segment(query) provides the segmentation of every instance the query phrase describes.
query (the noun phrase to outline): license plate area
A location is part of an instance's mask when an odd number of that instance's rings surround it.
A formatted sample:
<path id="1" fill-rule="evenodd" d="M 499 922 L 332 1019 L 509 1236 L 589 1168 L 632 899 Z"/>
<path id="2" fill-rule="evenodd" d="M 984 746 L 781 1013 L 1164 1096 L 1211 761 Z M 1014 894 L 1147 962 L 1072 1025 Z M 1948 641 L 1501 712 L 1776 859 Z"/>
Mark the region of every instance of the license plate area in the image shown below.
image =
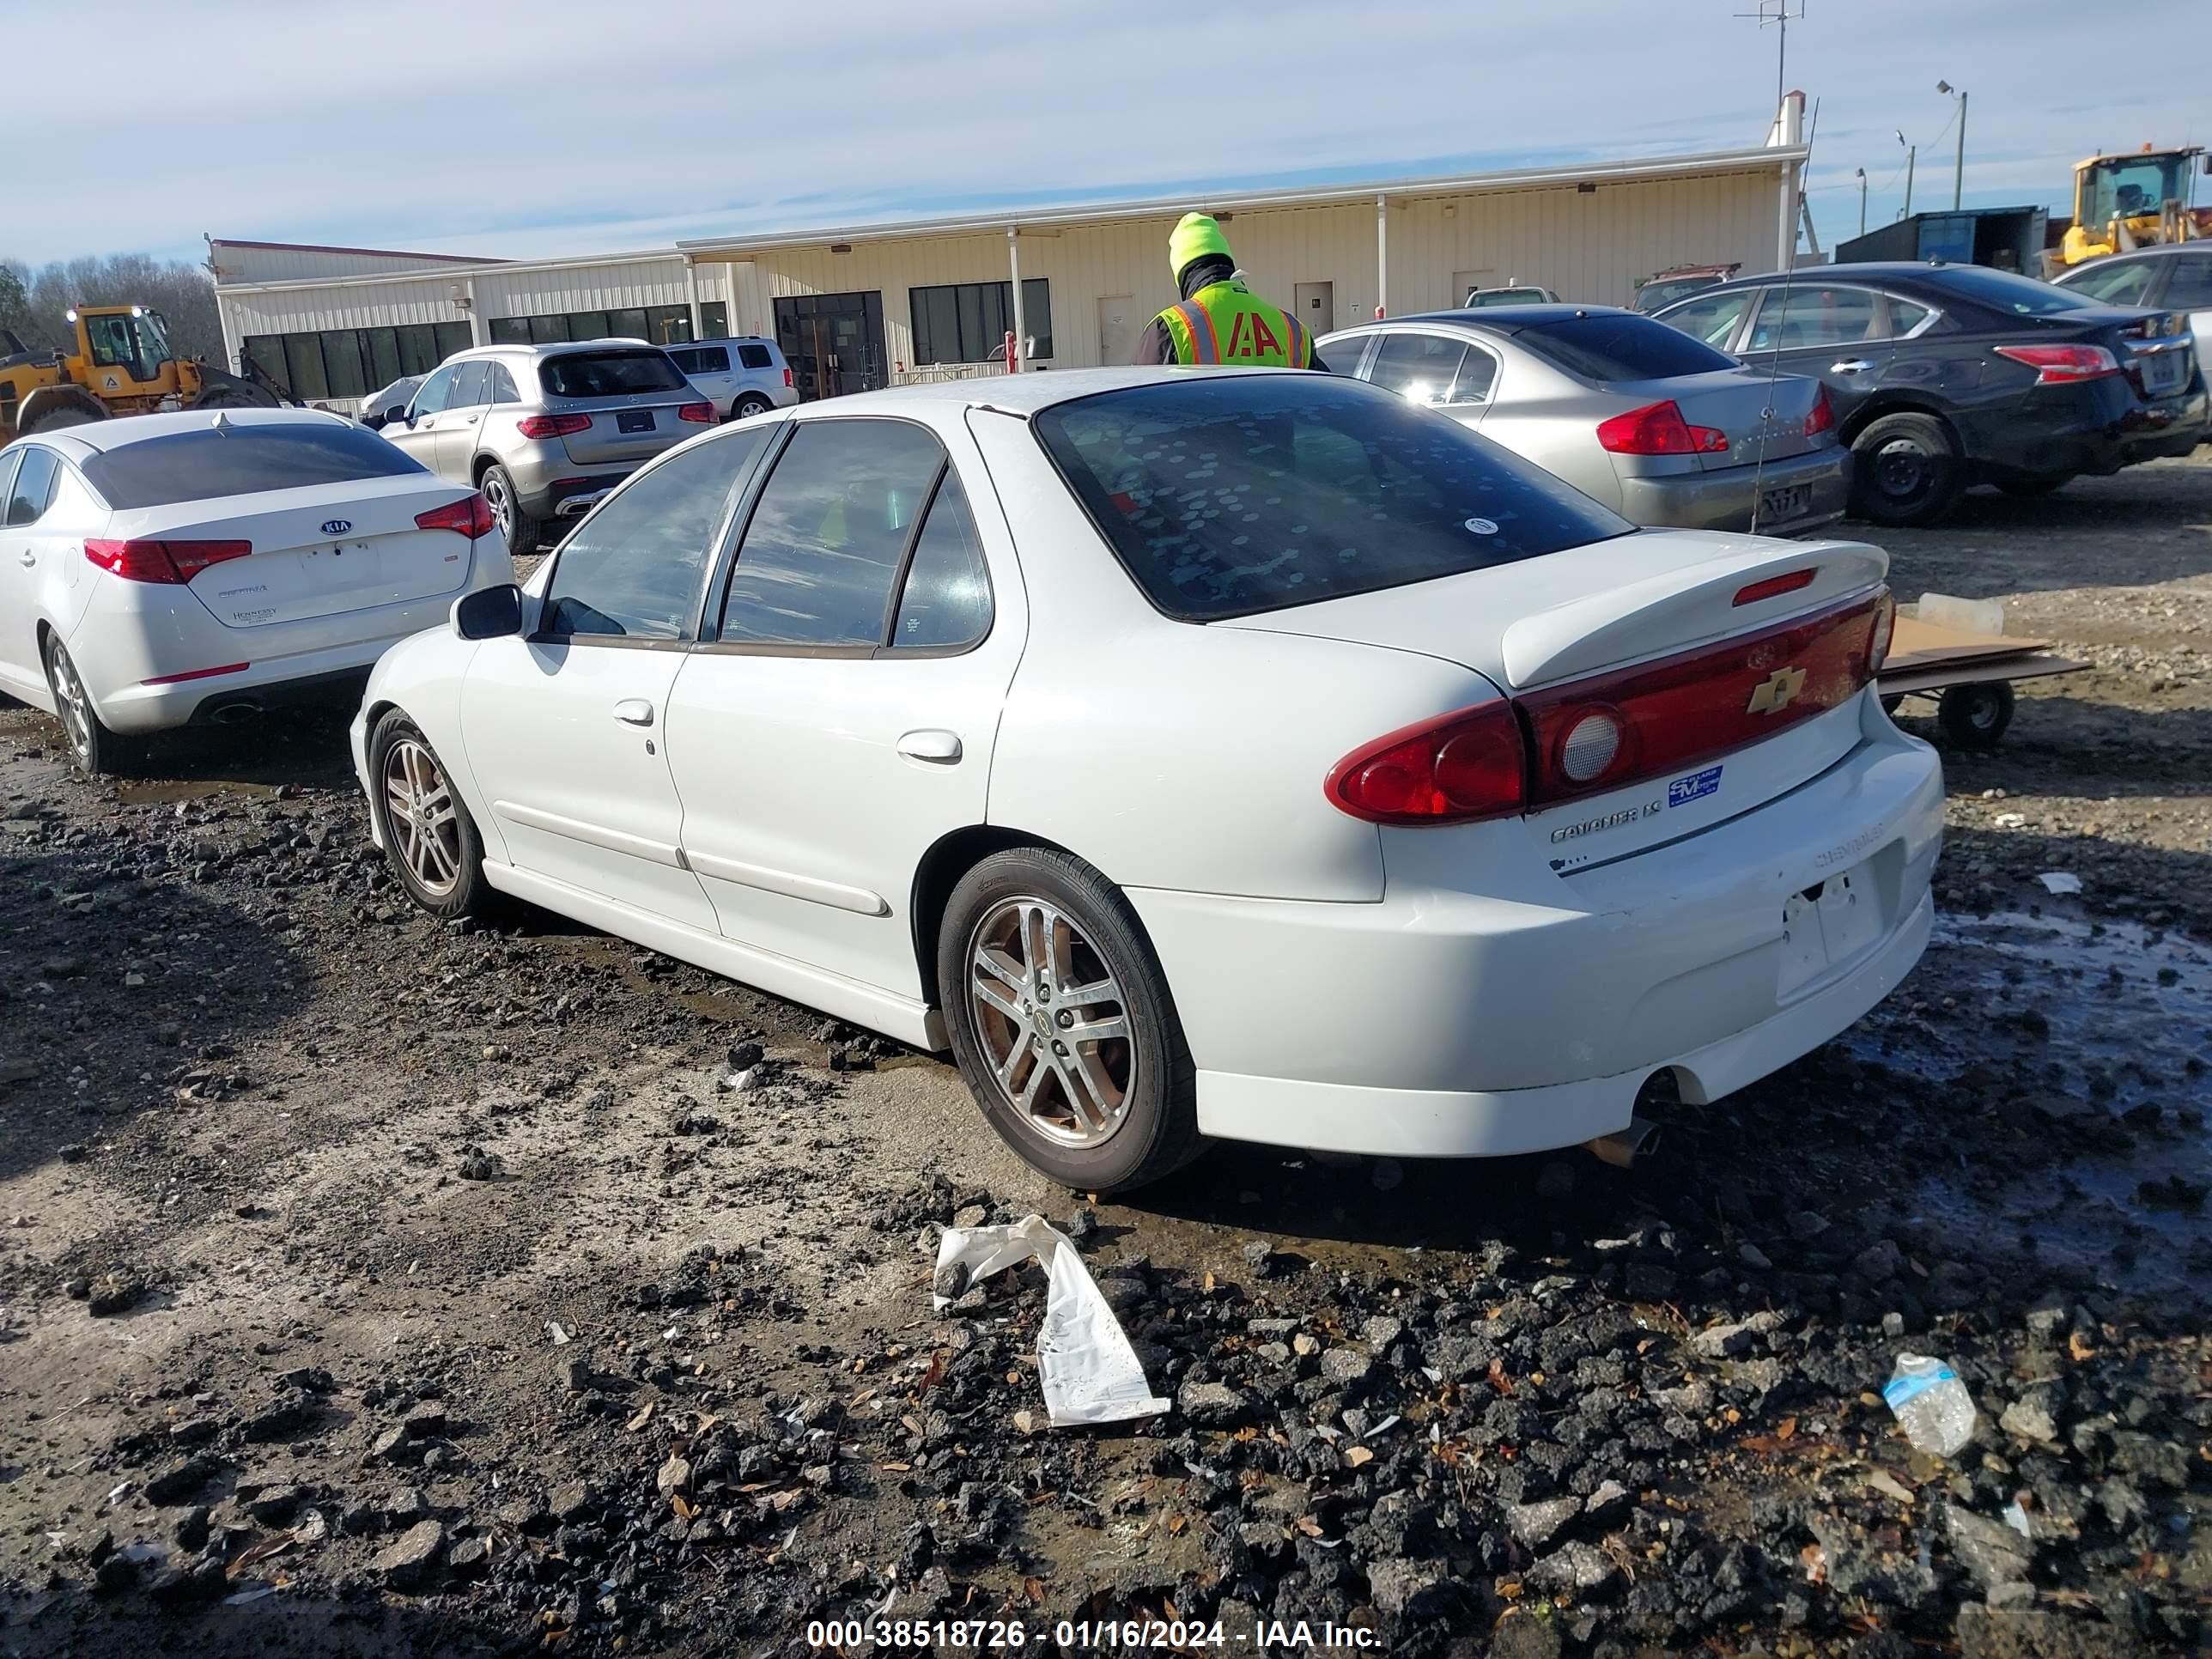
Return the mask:
<path id="1" fill-rule="evenodd" d="M 1762 522 L 1785 520 L 1803 515 L 1809 509 L 1811 485 L 1802 483 L 1765 489 L 1761 494 L 1759 514 Z"/>
<path id="2" fill-rule="evenodd" d="M 2142 379 L 2146 391 L 2154 393 L 2168 392 L 2178 388 L 2183 383 L 2186 354 L 2179 350 L 2168 350 L 2145 356 L 2142 361 Z"/>
<path id="3" fill-rule="evenodd" d="M 619 410 L 617 415 L 617 429 L 620 433 L 628 434 L 653 432 L 655 428 L 655 416 L 653 410 Z"/>
<path id="4" fill-rule="evenodd" d="M 1790 896 L 1784 902 L 1779 993 L 1785 999 L 1794 991 L 1849 963 L 1873 947 L 1883 934 L 1883 920 L 1878 889 L 1870 864 L 1863 864 Z"/>

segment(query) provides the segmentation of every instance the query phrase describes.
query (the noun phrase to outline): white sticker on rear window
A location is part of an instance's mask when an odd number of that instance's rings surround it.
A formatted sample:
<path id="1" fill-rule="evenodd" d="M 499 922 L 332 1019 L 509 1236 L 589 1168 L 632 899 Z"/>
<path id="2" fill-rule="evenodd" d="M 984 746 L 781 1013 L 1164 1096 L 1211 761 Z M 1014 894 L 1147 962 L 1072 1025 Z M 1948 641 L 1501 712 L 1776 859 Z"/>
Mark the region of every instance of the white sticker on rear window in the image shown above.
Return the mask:
<path id="1" fill-rule="evenodd" d="M 1496 522 L 1485 518 L 1474 517 L 1464 520 L 1464 528 L 1474 534 L 1484 536 L 1497 535 L 1499 526 Z"/>

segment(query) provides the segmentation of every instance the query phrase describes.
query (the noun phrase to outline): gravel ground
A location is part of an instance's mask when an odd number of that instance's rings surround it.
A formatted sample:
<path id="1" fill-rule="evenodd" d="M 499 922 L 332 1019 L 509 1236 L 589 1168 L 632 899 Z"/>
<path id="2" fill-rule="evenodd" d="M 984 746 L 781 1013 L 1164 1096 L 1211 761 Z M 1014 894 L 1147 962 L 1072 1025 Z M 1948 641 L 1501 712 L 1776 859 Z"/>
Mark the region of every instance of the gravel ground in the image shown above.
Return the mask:
<path id="1" fill-rule="evenodd" d="M 1198 1620 L 1231 1650 L 1300 1650 L 1331 1624 L 1395 1653 L 2073 1656 L 2196 1650 L 2212 1573 L 2205 1284 L 2211 939 L 2212 465 L 2159 465 L 2029 504 L 1976 495 L 1940 531 L 1888 535 L 1898 590 L 2005 598 L 2014 623 L 2096 665 L 2030 688 L 1998 752 L 1955 756 L 1938 939 L 1909 985 L 1840 1041 L 1715 1108 L 1675 1109 L 1657 1156 L 1626 1172 L 1573 1157 L 1409 1166 L 1224 1147 L 1137 1204 L 1087 1206 L 1012 1161 L 942 1064 L 542 915 L 492 932 L 436 927 L 402 906 L 369 849 L 336 720 L 312 719 L 167 750 L 163 777 L 88 785 L 67 773 L 52 723 L 19 709 L 0 715 L 0 1653 L 804 1653 L 810 1620 L 1019 1620 L 1030 1638 L 1114 1646 L 1080 1620 Z M 1074 1236 L 1172 1412 L 1107 1432 L 1047 1430 L 1034 1370 L 1042 1276 L 1011 1272 L 931 1314 L 934 1228 L 1036 1210 Z M 1914 1451 L 1878 1395 L 1900 1351 L 1948 1358 L 1980 1410 L 1976 1442 L 1948 1461 Z M 965 1653 L 994 1636 L 945 1626 L 917 1644 Z M 2054 899 L 2037 878 L 2074 874 L 2081 896 Z"/>

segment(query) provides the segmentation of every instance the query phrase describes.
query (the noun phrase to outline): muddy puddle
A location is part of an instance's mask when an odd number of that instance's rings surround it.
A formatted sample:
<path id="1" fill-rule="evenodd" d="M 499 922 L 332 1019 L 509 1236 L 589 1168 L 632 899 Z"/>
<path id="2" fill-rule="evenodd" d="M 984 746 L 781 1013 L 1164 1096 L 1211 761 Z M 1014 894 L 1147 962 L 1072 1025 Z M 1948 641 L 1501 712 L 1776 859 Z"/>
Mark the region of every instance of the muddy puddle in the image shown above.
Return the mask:
<path id="1" fill-rule="evenodd" d="M 1912 1190 L 1918 1218 L 1990 1241 L 1991 1230 L 2049 1260 L 2081 1265 L 2112 1282 L 2143 1289 L 2182 1287 L 2212 1270 L 2212 1221 L 2202 1207 L 2212 1167 L 2212 948 L 2179 934 L 2090 917 L 2060 904 L 1942 917 L 1916 982 L 1944 999 L 1944 1014 L 1902 1042 L 1864 1025 L 1844 1041 L 1863 1058 L 1933 1083 L 1981 1085 L 2015 1096 L 2026 1079 L 2034 1120 L 2071 1139 L 2112 1121 L 2117 1132 L 2109 1146 L 2014 1177 L 1978 1163 L 1970 1145 L 1957 1148 L 1954 1168 L 1928 1173 Z"/>

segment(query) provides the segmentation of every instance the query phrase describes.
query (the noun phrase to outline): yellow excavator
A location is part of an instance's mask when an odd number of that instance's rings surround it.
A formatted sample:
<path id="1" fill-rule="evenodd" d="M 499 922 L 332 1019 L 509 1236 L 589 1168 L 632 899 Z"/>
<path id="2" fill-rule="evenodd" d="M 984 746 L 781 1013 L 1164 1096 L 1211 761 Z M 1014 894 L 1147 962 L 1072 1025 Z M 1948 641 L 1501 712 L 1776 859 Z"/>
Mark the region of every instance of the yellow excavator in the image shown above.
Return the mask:
<path id="1" fill-rule="evenodd" d="M 2094 155 L 2075 164 L 2073 221 L 2067 228 L 2053 263 L 2062 270 L 2117 252 L 2167 243 L 2212 237 L 2212 209 L 2193 209 L 2191 204 L 2194 178 L 2205 150 L 2199 147 L 2159 149 L 2147 144 L 2137 153 Z"/>
<path id="2" fill-rule="evenodd" d="M 82 306 L 64 313 L 72 328 L 74 351 L 34 350 L 12 331 L 0 327 L 0 445 L 24 434 L 120 416 L 184 408 L 276 406 L 293 400 L 264 374 L 235 375 L 198 359 L 180 359 L 172 347 L 161 313 L 142 306 Z"/>

